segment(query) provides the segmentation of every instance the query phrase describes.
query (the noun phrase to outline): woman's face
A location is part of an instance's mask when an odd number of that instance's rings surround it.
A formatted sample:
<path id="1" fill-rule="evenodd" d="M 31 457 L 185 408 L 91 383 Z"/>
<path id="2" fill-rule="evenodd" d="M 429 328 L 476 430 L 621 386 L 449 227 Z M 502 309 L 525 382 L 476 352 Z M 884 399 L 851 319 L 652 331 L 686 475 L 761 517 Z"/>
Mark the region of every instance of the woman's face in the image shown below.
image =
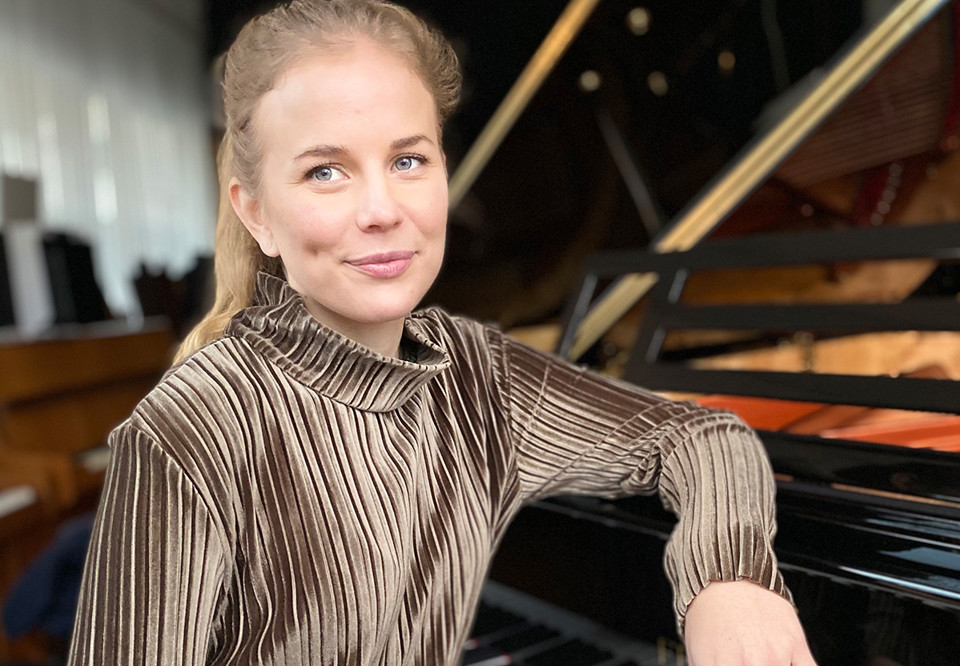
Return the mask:
<path id="1" fill-rule="evenodd" d="M 310 313 L 324 324 L 361 342 L 371 328 L 401 331 L 403 318 L 415 307 L 435 279 L 442 262 L 448 201 L 446 173 L 433 97 L 404 60 L 365 39 L 346 48 L 303 58 L 264 96 L 254 116 L 255 129 L 262 148 L 260 199 L 251 199 L 235 179 L 230 186 L 235 209 L 267 255 L 281 257 L 290 285 L 301 294 Z"/>

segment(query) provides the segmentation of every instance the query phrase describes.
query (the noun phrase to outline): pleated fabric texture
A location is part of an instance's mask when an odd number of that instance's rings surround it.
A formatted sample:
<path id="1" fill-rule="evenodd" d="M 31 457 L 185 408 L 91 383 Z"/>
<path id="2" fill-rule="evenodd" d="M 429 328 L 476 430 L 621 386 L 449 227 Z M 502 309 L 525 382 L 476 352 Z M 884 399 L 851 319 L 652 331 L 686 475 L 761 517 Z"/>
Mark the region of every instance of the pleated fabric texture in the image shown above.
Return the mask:
<path id="1" fill-rule="evenodd" d="M 256 305 L 237 315 L 223 337 L 172 369 L 111 437 L 112 455 L 86 567 L 70 664 L 310 664 L 339 665 L 456 664 L 471 624 L 488 564 L 511 518 L 527 502 L 558 494 L 587 494 L 612 497 L 655 492 L 681 519 L 666 549 L 666 569 L 675 589 L 678 620 L 696 593 L 710 581 L 746 577 L 790 599 L 770 544 L 775 532 L 773 479 L 763 448 L 751 431 L 729 414 L 666 400 L 636 387 L 605 378 L 523 346 L 494 329 L 432 309 L 411 315 L 404 328 L 417 359 L 412 362 L 383 357 L 323 327 L 307 313 L 299 296 L 282 280 L 261 274 Z"/>

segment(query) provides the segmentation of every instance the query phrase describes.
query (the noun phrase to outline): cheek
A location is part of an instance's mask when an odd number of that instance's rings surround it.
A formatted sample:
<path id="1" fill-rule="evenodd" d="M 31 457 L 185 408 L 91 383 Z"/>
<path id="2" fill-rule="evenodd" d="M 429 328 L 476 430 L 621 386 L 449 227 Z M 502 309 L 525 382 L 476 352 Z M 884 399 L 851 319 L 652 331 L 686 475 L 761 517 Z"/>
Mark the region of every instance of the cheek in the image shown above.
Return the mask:
<path id="1" fill-rule="evenodd" d="M 292 207 L 283 211 L 275 220 L 278 240 L 281 246 L 281 252 L 314 255 L 327 252 L 338 245 L 343 234 L 343 225 L 338 223 L 329 212 L 322 212 L 310 207 Z"/>
<path id="2" fill-rule="evenodd" d="M 423 208 L 423 218 L 426 222 L 424 232 L 433 235 L 439 235 L 442 239 L 445 235 L 448 213 L 448 196 L 445 182 L 442 188 L 437 188 L 427 200 L 429 202 Z"/>

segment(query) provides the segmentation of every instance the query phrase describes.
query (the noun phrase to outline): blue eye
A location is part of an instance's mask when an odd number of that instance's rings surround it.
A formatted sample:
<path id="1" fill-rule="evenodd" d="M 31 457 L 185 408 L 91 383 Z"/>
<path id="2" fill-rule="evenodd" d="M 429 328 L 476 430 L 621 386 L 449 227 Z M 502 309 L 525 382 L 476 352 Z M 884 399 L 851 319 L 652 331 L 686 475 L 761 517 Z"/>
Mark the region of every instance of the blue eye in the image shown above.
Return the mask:
<path id="1" fill-rule="evenodd" d="M 313 179 L 320 182 L 327 182 L 336 181 L 344 178 L 344 174 L 336 167 L 329 165 L 321 165 L 312 169 L 309 175 Z"/>
<path id="2" fill-rule="evenodd" d="M 395 163 L 396 168 L 401 171 L 408 171 L 424 163 L 426 159 L 420 156 L 406 155 L 397 159 Z"/>

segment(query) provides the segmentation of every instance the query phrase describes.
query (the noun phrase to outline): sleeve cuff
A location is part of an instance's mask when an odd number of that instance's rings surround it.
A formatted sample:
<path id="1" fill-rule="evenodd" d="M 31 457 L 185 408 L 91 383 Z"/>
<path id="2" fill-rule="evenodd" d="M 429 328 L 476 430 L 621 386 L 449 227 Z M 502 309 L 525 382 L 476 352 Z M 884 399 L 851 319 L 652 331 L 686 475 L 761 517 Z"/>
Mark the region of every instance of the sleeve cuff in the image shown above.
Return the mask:
<path id="1" fill-rule="evenodd" d="M 674 590 L 675 613 L 681 637 L 686 610 L 696 595 L 712 581 L 733 581 L 746 578 L 794 603 L 778 566 L 772 543 L 776 532 L 775 505 L 775 482 L 765 450 L 754 432 L 731 414 L 714 412 L 679 427 L 666 436 L 672 440 L 664 460 L 659 493 L 665 506 L 679 515 L 679 521 L 667 544 L 665 555 L 665 568 Z"/>
<path id="2" fill-rule="evenodd" d="M 728 550 L 733 556 L 721 556 L 715 543 L 712 549 L 708 543 L 701 544 L 706 550 L 694 545 L 699 555 L 695 557 L 689 552 L 683 553 L 675 538 L 669 542 L 665 556 L 667 572 L 674 590 L 674 609 L 679 637 L 683 636 L 686 611 L 696 596 L 711 582 L 725 582 L 747 579 L 779 595 L 793 604 L 793 598 L 778 567 L 771 541 L 757 528 L 740 526 L 732 529 L 728 538 L 734 543 Z M 713 550 L 712 557 L 705 557 L 705 551 Z"/>

